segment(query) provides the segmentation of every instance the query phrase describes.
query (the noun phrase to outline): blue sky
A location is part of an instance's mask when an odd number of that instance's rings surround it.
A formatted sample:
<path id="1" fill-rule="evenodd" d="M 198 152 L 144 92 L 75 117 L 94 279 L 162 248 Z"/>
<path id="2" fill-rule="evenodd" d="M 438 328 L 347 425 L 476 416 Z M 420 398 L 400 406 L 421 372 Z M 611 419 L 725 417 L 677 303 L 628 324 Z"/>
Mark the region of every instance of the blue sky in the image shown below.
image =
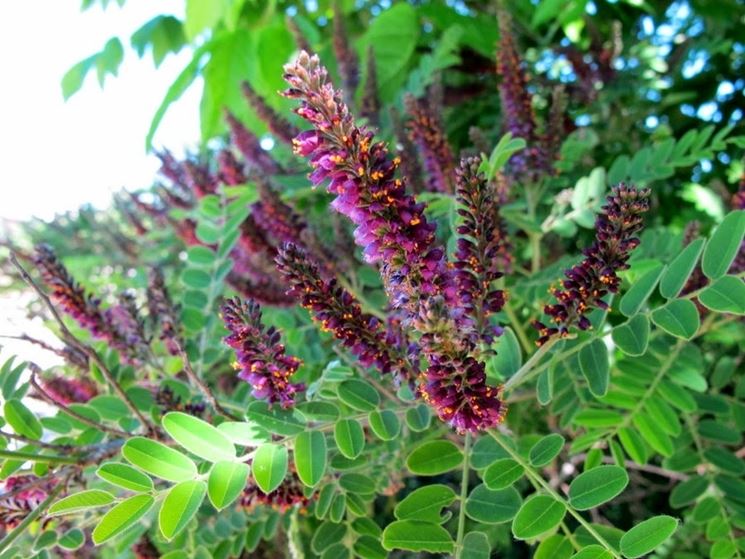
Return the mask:
<path id="1" fill-rule="evenodd" d="M 183 0 L 161 0 L 157 2 L 129 1 L 120 9 L 114 1 L 105 12 L 98 6 L 81 13 L 79 0 L 25 0 L 0 3 L 0 45 L 3 85 L 0 89 L 0 218 L 19 220 L 34 216 L 49 218 L 57 212 L 73 209 L 86 202 L 105 207 L 114 192 L 122 188 L 136 189 L 150 184 L 158 167 L 157 158 L 144 152 L 144 140 L 151 118 L 170 84 L 190 58 L 186 51 L 168 57 L 159 69 L 155 71 L 150 54 L 140 60 L 128 45 L 131 33 L 155 15 L 168 12 L 182 18 Z M 99 50 L 111 36 L 118 36 L 127 49 L 118 78 L 108 78 L 102 91 L 92 73 L 87 78 L 82 90 L 65 103 L 61 96 L 60 79 L 73 64 Z M 201 89 L 196 83 L 168 112 L 155 138 L 155 146 L 166 146 L 178 152 L 197 143 L 199 136 L 198 106 Z"/>

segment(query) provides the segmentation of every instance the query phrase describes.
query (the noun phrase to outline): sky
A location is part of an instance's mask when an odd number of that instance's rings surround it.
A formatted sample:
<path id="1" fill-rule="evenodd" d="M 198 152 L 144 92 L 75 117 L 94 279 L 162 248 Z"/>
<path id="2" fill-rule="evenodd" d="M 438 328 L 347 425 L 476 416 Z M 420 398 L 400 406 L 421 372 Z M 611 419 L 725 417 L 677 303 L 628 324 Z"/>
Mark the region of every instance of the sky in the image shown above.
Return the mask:
<path id="1" fill-rule="evenodd" d="M 0 93 L 0 219 L 23 220 L 33 216 L 49 219 L 57 212 L 74 209 L 86 202 L 106 208 L 113 192 L 123 188 L 134 189 L 150 185 L 158 167 L 158 159 L 145 153 L 144 141 L 150 122 L 168 87 L 190 59 L 187 51 L 168 56 L 159 69 L 155 69 L 150 53 L 140 60 L 129 45 L 129 38 L 136 29 L 156 15 L 169 13 L 183 18 L 183 0 L 128 1 L 122 9 L 113 1 L 105 12 L 99 5 L 81 13 L 79 0 L 24 0 L 0 2 L 0 63 L 4 73 Z M 72 65 L 103 48 L 106 41 L 116 35 L 125 47 L 125 55 L 118 77 L 108 77 L 102 91 L 93 72 L 88 75 L 82 89 L 67 102 L 63 100 L 60 83 L 62 76 Z M 200 86 L 196 83 L 167 113 L 154 139 L 155 147 L 168 147 L 177 153 L 198 143 Z"/>

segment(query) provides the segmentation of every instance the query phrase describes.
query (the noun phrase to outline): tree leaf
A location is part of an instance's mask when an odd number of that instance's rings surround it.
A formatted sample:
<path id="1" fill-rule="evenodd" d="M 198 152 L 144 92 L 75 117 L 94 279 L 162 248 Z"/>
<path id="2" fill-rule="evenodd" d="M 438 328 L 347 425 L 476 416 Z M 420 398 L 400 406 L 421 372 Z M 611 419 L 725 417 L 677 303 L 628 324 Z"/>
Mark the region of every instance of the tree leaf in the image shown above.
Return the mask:
<path id="1" fill-rule="evenodd" d="M 550 463 L 559 453 L 562 449 L 565 443 L 564 437 L 556 433 L 552 433 L 543 437 L 539 441 L 534 444 L 529 453 L 529 460 L 532 465 L 538 467 L 542 467 Z"/>
<path id="2" fill-rule="evenodd" d="M 483 482 L 489 489 L 496 490 L 503 489 L 510 486 L 523 476 L 524 472 L 524 467 L 511 458 L 504 458 L 496 461 L 487 468 L 482 475 Z"/>
<path id="3" fill-rule="evenodd" d="M 659 289 L 662 296 L 669 299 L 677 296 L 688 280 L 694 269 L 705 243 L 705 239 L 695 239 L 682 250 L 668 266 L 664 272 L 660 280 Z"/>
<path id="4" fill-rule="evenodd" d="M 569 501 L 571 506 L 578 510 L 588 510 L 596 507 L 611 500 L 621 493 L 627 485 L 629 480 L 627 473 L 623 468 L 611 465 L 601 465 L 584 472 L 575 478 L 570 485 L 569 492 Z"/>
<path id="5" fill-rule="evenodd" d="M 491 556 L 491 547 L 487 535 L 482 532 L 474 531 L 465 535 L 462 544 L 462 549 L 460 555 L 460 559 L 489 559 Z"/>
<path id="6" fill-rule="evenodd" d="M 397 519 L 402 520 L 418 520 L 440 524 L 448 519 L 448 515 L 443 516 L 441 512 L 443 508 L 449 506 L 456 498 L 455 492 L 448 486 L 440 484 L 434 484 L 421 487 L 412 492 L 408 495 L 396 505 L 394 512 Z"/>
<path id="7" fill-rule="evenodd" d="M 481 483 L 472 490 L 465 504 L 465 512 L 471 518 L 479 522 L 487 524 L 497 524 L 509 521 L 516 515 L 522 503 L 520 495 L 512 486 L 499 490 L 491 490 Z"/>
<path id="8" fill-rule="evenodd" d="M 706 246 L 702 259 L 702 270 L 707 277 L 714 280 L 726 274 L 739 250 L 745 236 L 745 211 L 737 210 L 729 213 L 713 232 Z"/>
<path id="9" fill-rule="evenodd" d="M 551 530 L 557 526 L 564 518 L 566 511 L 564 504 L 547 495 L 532 495 L 522 506 L 515 517 L 512 524 L 512 532 L 515 538 L 524 540 L 531 539 Z"/>
<path id="10" fill-rule="evenodd" d="M 694 303 L 686 299 L 674 299 L 664 306 L 653 311 L 651 318 L 656 325 L 668 333 L 679 338 L 690 339 L 696 334 L 700 325 L 700 320 L 698 312 Z"/>
<path id="11" fill-rule="evenodd" d="M 314 486 L 320 481 L 324 474 L 326 469 L 327 455 L 327 448 L 325 435 L 319 431 L 315 430 L 313 431 L 307 431 L 298 435 L 295 440 L 294 453 L 294 459 L 298 477 L 306 485 L 310 487 Z"/>
<path id="12" fill-rule="evenodd" d="M 420 475 L 438 475 L 456 468 L 460 465 L 463 459 L 463 455 L 460 449 L 453 443 L 449 441 L 440 440 L 438 441 L 429 441 L 417 447 L 407 458 L 407 467 L 413 473 Z"/>
<path id="13" fill-rule="evenodd" d="M 61 535 L 57 543 L 61 547 L 67 551 L 74 551 L 82 547 L 85 542 L 85 535 L 79 528 L 72 528 Z"/>
<path id="14" fill-rule="evenodd" d="M 166 495 L 159 513 L 159 526 L 162 534 L 168 540 L 172 539 L 185 528 L 197 511 L 203 500 L 207 490 L 207 484 L 200 480 L 188 480 L 180 483 L 172 487 Z"/>
<path id="15" fill-rule="evenodd" d="M 181 446 L 193 454 L 211 462 L 234 459 L 236 455 L 235 447 L 228 437 L 219 430 L 208 423 L 196 417 L 180 412 L 169 412 L 162 418 L 162 425 L 170 437 L 174 439 Z"/>
<path id="16" fill-rule="evenodd" d="M 149 476 L 133 467 L 127 464 L 115 462 L 109 462 L 100 466 L 95 474 L 102 479 L 116 486 L 133 491 L 146 492 L 153 490 L 153 482 Z"/>
<path id="17" fill-rule="evenodd" d="M 740 315 L 745 314 L 745 281 L 734 276 L 725 275 L 716 280 L 713 284 L 706 288 L 700 293 L 698 298 L 701 303 L 708 308 L 717 312 L 738 314 Z"/>
<path id="18" fill-rule="evenodd" d="M 620 550 L 623 555 L 630 559 L 635 559 L 644 555 L 652 551 L 669 538 L 674 533 L 677 528 L 678 522 L 675 518 L 665 515 L 661 515 L 646 520 L 638 524 L 623 535 L 620 541 Z"/>
<path id="19" fill-rule="evenodd" d="M 575 554 L 569 559 L 612 559 L 613 557 L 611 553 L 606 549 L 599 545 L 594 544 L 584 548 Z"/>
<path id="20" fill-rule="evenodd" d="M 452 553 L 454 544 L 449 532 L 439 525 L 412 520 L 398 520 L 388 525 L 383 532 L 382 543 L 384 548 L 388 550 L 399 549 L 418 552 L 424 551 L 432 553 Z"/>
<path id="21" fill-rule="evenodd" d="M 245 487 L 250 473 L 250 468 L 248 464 L 229 461 L 222 461 L 214 464 L 209 475 L 207 488 L 209 500 L 216 509 L 221 510 L 232 503 L 241 493 Z"/>
<path id="22" fill-rule="evenodd" d="M 610 374 L 608 351 L 602 340 L 596 339 L 590 343 L 582 347 L 579 353 L 579 362 L 581 371 L 587 381 L 591 393 L 597 397 L 603 396 L 607 393 L 608 389 Z"/>
<path id="23" fill-rule="evenodd" d="M 369 412 L 375 409 L 380 403 L 380 397 L 376 389 L 367 382 L 357 379 L 351 379 L 343 382 L 338 386 L 337 393 L 342 402 L 356 410 L 364 412 Z"/>
<path id="24" fill-rule="evenodd" d="M 265 493 L 270 493 L 280 485 L 284 479 L 287 472 L 288 462 L 288 453 L 286 447 L 273 443 L 267 443 L 258 448 L 255 453 L 252 465 L 254 479 L 261 490 Z"/>
<path id="25" fill-rule="evenodd" d="M 168 481 L 179 482 L 194 478 L 197 474 L 197 468 L 193 461 L 183 454 L 160 443 L 143 437 L 133 437 L 124 444 L 121 451 L 123 457 L 133 465 L 154 476 Z"/>
<path id="26" fill-rule="evenodd" d="M 615 344 L 626 354 L 632 356 L 642 356 L 646 351 L 649 343 L 650 325 L 649 320 L 645 314 L 638 314 L 633 317 L 626 323 L 615 327 L 612 332 L 612 338 Z"/>
<path id="27" fill-rule="evenodd" d="M 675 486 L 670 494 L 669 501 L 671 507 L 676 508 L 681 508 L 690 504 L 697 500 L 707 489 L 709 485 L 709 479 L 703 476 L 695 475 Z"/>
<path id="28" fill-rule="evenodd" d="M 395 439 L 398 435 L 400 431 L 400 423 L 396 414 L 391 410 L 375 410 L 368 415 L 368 423 L 373 432 L 379 439 L 386 441 Z"/>
<path id="29" fill-rule="evenodd" d="M 665 269 L 661 263 L 659 263 L 644 274 L 633 283 L 631 287 L 623 296 L 620 301 L 619 309 L 625 316 L 630 317 L 638 313 L 654 289 Z"/>
<path id="30" fill-rule="evenodd" d="M 256 401 L 249 405 L 246 415 L 247 419 L 252 422 L 274 434 L 286 436 L 292 436 L 304 431 L 305 427 L 303 419 L 297 410 L 289 409 L 284 409 L 279 406 L 269 406 L 265 401 Z"/>
<path id="31" fill-rule="evenodd" d="M 107 505 L 115 501 L 114 496 L 107 492 L 101 490 L 93 489 L 73 494 L 57 501 L 49 507 L 48 516 L 54 516 L 66 514 L 71 514 Z"/>
<path id="32" fill-rule="evenodd" d="M 101 519 L 96 526 L 92 533 L 92 540 L 94 544 L 99 545 L 112 538 L 122 533 L 140 520 L 151 508 L 156 501 L 150 494 L 140 494 L 129 498 L 121 502 L 108 511 Z"/>
<path id="33" fill-rule="evenodd" d="M 43 430 L 42 425 L 32 412 L 19 400 L 15 399 L 10 399 L 5 402 L 3 410 L 5 419 L 17 434 L 34 440 L 40 440 Z"/>
<path id="34" fill-rule="evenodd" d="M 331 546 L 340 541 L 346 536 L 347 530 L 347 525 L 342 523 L 327 522 L 321 524 L 315 532 L 311 541 L 311 548 L 315 553 L 319 554 Z"/>
<path id="35" fill-rule="evenodd" d="M 335 424 L 334 435 L 335 441 L 340 452 L 349 459 L 353 459 L 360 455 L 364 448 L 365 444 L 365 440 L 363 428 L 357 420 L 353 419 L 342 419 Z"/>

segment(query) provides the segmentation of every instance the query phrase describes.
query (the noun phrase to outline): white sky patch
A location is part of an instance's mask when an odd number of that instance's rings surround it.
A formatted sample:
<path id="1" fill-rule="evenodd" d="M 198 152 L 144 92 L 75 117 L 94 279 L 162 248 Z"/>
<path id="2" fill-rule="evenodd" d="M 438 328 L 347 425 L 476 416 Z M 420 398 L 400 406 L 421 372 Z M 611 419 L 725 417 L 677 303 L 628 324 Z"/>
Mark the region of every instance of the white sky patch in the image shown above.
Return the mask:
<path id="1" fill-rule="evenodd" d="M 183 1 L 163 0 L 159 2 L 128 2 L 121 10 L 113 2 L 106 12 L 97 7 L 81 13 L 76 0 L 24 0 L 24 2 L 0 2 L 0 48 L 4 78 L 0 93 L 0 219 L 21 220 L 34 216 L 49 219 L 57 212 L 75 209 L 85 202 L 103 208 L 110 202 L 112 193 L 122 188 L 135 189 L 151 185 L 158 166 L 157 158 L 145 153 L 144 140 L 152 118 L 169 86 L 190 59 L 188 50 L 168 56 L 157 71 L 149 53 L 141 61 L 129 46 L 129 38 L 136 29 L 159 13 L 170 13 L 182 18 Z M 114 36 L 118 37 L 126 49 L 119 77 L 108 77 L 103 91 L 98 85 L 94 71 L 88 75 L 82 89 L 65 104 L 59 81 L 73 64 L 101 49 L 107 40 Z M 199 84 L 195 84 L 167 113 L 154 140 L 155 147 L 167 147 L 178 154 L 199 141 Z"/>

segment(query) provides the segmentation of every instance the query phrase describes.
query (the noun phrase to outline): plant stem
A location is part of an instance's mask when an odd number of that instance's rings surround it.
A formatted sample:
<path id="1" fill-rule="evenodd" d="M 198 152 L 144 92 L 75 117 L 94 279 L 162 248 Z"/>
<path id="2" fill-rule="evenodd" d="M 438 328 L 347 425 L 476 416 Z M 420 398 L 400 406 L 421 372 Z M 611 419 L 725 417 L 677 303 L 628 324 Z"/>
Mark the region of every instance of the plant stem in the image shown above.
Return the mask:
<path id="1" fill-rule="evenodd" d="M 460 499 L 457 537 L 455 546 L 456 558 L 462 557 L 462 544 L 465 533 L 465 508 L 468 492 L 468 484 L 470 469 L 470 450 L 471 436 L 470 432 L 466 432 L 464 440 L 464 459 L 462 473 Z"/>
<path id="2" fill-rule="evenodd" d="M 219 402 L 209 387 L 197 374 L 193 369 L 186 353 L 181 345 L 177 340 L 178 351 L 183 363 L 185 373 L 189 381 L 199 389 L 210 404 L 216 413 L 226 418 L 226 419 L 235 421 L 241 419 L 225 410 Z"/>
<path id="3" fill-rule="evenodd" d="M 621 559 L 621 555 L 596 531 L 592 524 L 588 522 L 559 494 L 536 472 L 529 463 L 508 444 L 498 432 L 491 430 L 488 432 L 513 459 L 523 467 L 528 477 L 539 485 L 547 493 L 558 502 L 562 503 L 565 507 L 567 512 L 576 519 L 579 524 L 584 527 L 591 536 L 611 554 L 614 559 Z"/>
<path id="4" fill-rule="evenodd" d="M 505 392 L 513 388 L 522 382 L 523 379 L 540 360 L 543 356 L 547 354 L 552 347 L 561 339 L 557 337 L 552 337 L 537 350 L 523 365 L 513 376 L 508 379 L 504 385 Z"/>
<path id="5" fill-rule="evenodd" d="M 0 541 L 0 553 L 6 550 L 12 543 L 16 539 L 25 531 L 27 527 L 43 513 L 57 496 L 65 487 L 65 483 L 59 483 L 42 503 L 28 514 L 20 524 L 19 524 Z"/>
<path id="6" fill-rule="evenodd" d="M 528 337 L 514 310 L 508 300 L 504 305 L 503 309 L 509 320 L 512 327 L 526 354 L 530 354 L 533 350 L 533 346 Z"/>
<path id="7" fill-rule="evenodd" d="M 15 460 L 29 461 L 45 463 L 55 463 L 76 464 L 80 461 L 79 457 L 75 456 L 48 455 L 23 452 L 19 452 L 0 449 L 0 458 Z"/>

